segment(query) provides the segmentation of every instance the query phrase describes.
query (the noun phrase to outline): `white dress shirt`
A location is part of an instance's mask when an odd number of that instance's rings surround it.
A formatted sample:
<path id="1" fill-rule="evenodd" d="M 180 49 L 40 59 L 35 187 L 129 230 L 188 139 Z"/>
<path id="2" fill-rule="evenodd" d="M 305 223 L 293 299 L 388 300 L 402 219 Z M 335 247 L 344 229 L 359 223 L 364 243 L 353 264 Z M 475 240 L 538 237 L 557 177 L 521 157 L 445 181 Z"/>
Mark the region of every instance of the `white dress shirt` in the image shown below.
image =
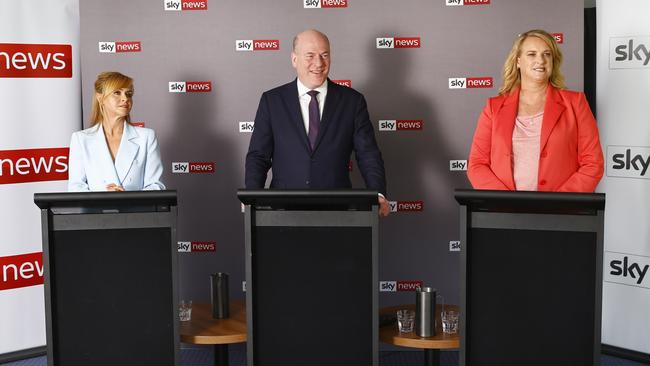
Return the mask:
<path id="1" fill-rule="evenodd" d="M 309 104 L 311 101 L 311 96 L 307 93 L 311 90 L 315 90 L 319 92 L 316 96 L 319 106 L 320 118 L 322 119 L 323 110 L 327 94 L 327 86 L 328 82 L 327 80 L 320 86 L 314 89 L 310 89 L 305 86 L 298 78 L 297 80 L 297 85 L 300 104 L 301 112 L 306 133 L 308 133 L 309 129 Z"/>

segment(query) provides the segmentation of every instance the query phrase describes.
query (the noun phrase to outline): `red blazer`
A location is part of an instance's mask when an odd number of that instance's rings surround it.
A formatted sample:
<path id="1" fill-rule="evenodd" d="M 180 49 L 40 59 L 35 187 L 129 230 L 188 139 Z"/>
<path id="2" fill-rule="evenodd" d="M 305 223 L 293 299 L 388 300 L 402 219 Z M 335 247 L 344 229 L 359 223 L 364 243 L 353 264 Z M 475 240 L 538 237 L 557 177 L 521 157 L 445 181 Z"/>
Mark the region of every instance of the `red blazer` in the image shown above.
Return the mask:
<path id="1" fill-rule="evenodd" d="M 593 192 L 603 174 L 603 156 L 596 122 L 583 93 L 557 89 L 549 85 L 546 97 L 541 135 L 538 180 L 538 191 Z M 479 118 L 471 147 L 468 168 L 468 177 L 474 189 L 515 190 L 512 166 L 513 155 L 512 148 L 512 136 L 518 109 L 519 89 L 515 89 L 509 95 L 490 98 Z"/>

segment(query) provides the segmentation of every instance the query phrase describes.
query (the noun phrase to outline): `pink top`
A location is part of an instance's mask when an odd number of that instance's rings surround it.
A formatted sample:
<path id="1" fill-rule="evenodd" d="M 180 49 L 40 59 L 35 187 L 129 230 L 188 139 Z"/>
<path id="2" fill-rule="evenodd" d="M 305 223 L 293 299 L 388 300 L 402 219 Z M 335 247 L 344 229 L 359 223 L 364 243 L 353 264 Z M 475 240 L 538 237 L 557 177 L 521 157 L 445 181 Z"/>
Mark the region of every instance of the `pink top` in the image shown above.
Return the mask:
<path id="1" fill-rule="evenodd" d="M 543 111 L 537 114 L 530 116 L 517 116 L 513 133 L 512 138 L 513 158 L 512 162 L 513 172 L 513 176 L 516 190 L 534 191 L 538 191 L 538 174 L 540 151 L 541 130 L 543 118 Z"/>

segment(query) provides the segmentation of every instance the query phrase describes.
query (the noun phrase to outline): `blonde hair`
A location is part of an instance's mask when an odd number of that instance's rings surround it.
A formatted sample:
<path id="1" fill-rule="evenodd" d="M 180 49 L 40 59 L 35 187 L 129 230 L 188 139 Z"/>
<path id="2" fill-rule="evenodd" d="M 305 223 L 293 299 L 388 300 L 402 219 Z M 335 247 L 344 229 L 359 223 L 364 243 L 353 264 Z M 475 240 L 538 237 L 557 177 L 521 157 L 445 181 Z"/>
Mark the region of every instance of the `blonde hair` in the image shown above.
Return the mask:
<path id="1" fill-rule="evenodd" d="M 94 85 L 94 91 L 90 121 L 92 126 L 102 122 L 103 118 L 102 111 L 103 107 L 97 97 L 97 95 L 101 95 L 101 100 L 103 101 L 105 97 L 111 94 L 116 90 L 124 88 L 133 89 L 133 79 L 130 77 L 117 72 L 103 72 L 98 75 Z M 130 115 L 126 115 L 126 122 L 130 123 Z"/>
<path id="2" fill-rule="evenodd" d="M 503 67 L 503 84 L 499 91 L 499 95 L 504 95 L 509 93 L 515 88 L 519 86 L 521 82 L 521 76 L 520 71 L 517 67 L 517 60 L 520 55 L 523 42 L 530 37 L 537 37 L 547 44 L 551 51 L 553 62 L 553 66 L 549 81 L 555 88 L 562 89 L 566 88 L 564 77 L 560 69 L 563 58 L 563 56 L 553 36 L 543 30 L 536 29 L 525 32 L 519 35 L 515 41 L 507 57 Z"/>

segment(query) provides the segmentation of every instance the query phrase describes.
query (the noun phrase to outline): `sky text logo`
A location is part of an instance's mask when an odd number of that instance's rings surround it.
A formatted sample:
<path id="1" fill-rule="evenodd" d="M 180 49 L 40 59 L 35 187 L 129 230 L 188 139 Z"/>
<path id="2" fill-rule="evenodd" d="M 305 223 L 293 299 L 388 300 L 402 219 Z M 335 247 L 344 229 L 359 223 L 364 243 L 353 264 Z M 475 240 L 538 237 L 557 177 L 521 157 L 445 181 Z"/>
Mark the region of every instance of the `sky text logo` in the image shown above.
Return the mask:
<path id="1" fill-rule="evenodd" d="M 650 166 L 650 147 L 607 146 L 607 176 L 613 177 L 632 178 L 638 178 L 649 179 L 650 177 L 647 173 Z"/>
<path id="2" fill-rule="evenodd" d="M 168 83 L 169 93 L 183 93 L 206 92 L 212 92 L 212 81 L 173 81 Z"/>
<path id="3" fill-rule="evenodd" d="M 450 160 L 450 171 L 466 171 L 467 169 L 467 160 Z"/>
<path id="4" fill-rule="evenodd" d="M 478 88 L 491 88 L 494 86 L 493 77 L 453 77 L 448 79 L 448 83 L 449 89 L 455 89 Z"/>
<path id="5" fill-rule="evenodd" d="M 379 131 L 401 131 L 416 130 L 418 131 L 423 129 L 423 120 L 378 120 L 378 127 Z"/>
<path id="6" fill-rule="evenodd" d="M 18 44 L 0 43 L 0 78 L 68 78 L 72 77 L 72 49 L 71 45 L 44 44 Z"/>
<path id="7" fill-rule="evenodd" d="M 280 49 L 280 40 L 236 40 L 235 43 L 236 51 L 255 51 L 276 50 Z"/>
<path id="8" fill-rule="evenodd" d="M 604 252 L 604 262 L 607 267 L 604 272 L 604 281 L 607 282 L 639 287 L 650 288 L 650 282 L 646 276 L 650 267 L 650 257 L 624 253 L 612 252 Z"/>
<path id="9" fill-rule="evenodd" d="M 165 11 L 174 11 L 203 10 L 208 10 L 208 0 L 164 0 L 163 3 Z"/>
<path id="10" fill-rule="evenodd" d="M 98 42 L 99 53 L 113 53 L 136 52 L 141 52 L 142 48 L 140 41 L 118 41 L 114 42 L 111 41 L 107 42 Z"/>
<path id="11" fill-rule="evenodd" d="M 421 41 L 420 37 L 380 37 L 376 39 L 376 48 L 379 49 L 404 48 L 421 48 Z"/>
<path id="12" fill-rule="evenodd" d="M 303 4 L 304 8 L 348 8 L 348 0 L 303 0 Z"/>
<path id="13" fill-rule="evenodd" d="M 400 281 L 380 281 L 379 286 L 379 292 L 415 292 L 418 288 L 422 288 L 423 285 L 423 281 L 417 280 L 404 280 Z"/>
<path id="14" fill-rule="evenodd" d="M 214 162 L 172 162 L 172 173 L 176 174 L 199 173 L 214 173 L 216 169 Z"/>
<path id="15" fill-rule="evenodd" d="M 635 36 L 629 37 L 614 37 L 610 38 L 609 51 L 609 68 L 612 69 L 635 68 L 650 68 L 650 36 L 639 37 Z"/>
<path id="16" fill-rule="evenodd" d="M 254 121 L 245 121 L 243 122 L 239 122 L 239 132 L 242 133 L 252 133 L 254 129 Z"/>

